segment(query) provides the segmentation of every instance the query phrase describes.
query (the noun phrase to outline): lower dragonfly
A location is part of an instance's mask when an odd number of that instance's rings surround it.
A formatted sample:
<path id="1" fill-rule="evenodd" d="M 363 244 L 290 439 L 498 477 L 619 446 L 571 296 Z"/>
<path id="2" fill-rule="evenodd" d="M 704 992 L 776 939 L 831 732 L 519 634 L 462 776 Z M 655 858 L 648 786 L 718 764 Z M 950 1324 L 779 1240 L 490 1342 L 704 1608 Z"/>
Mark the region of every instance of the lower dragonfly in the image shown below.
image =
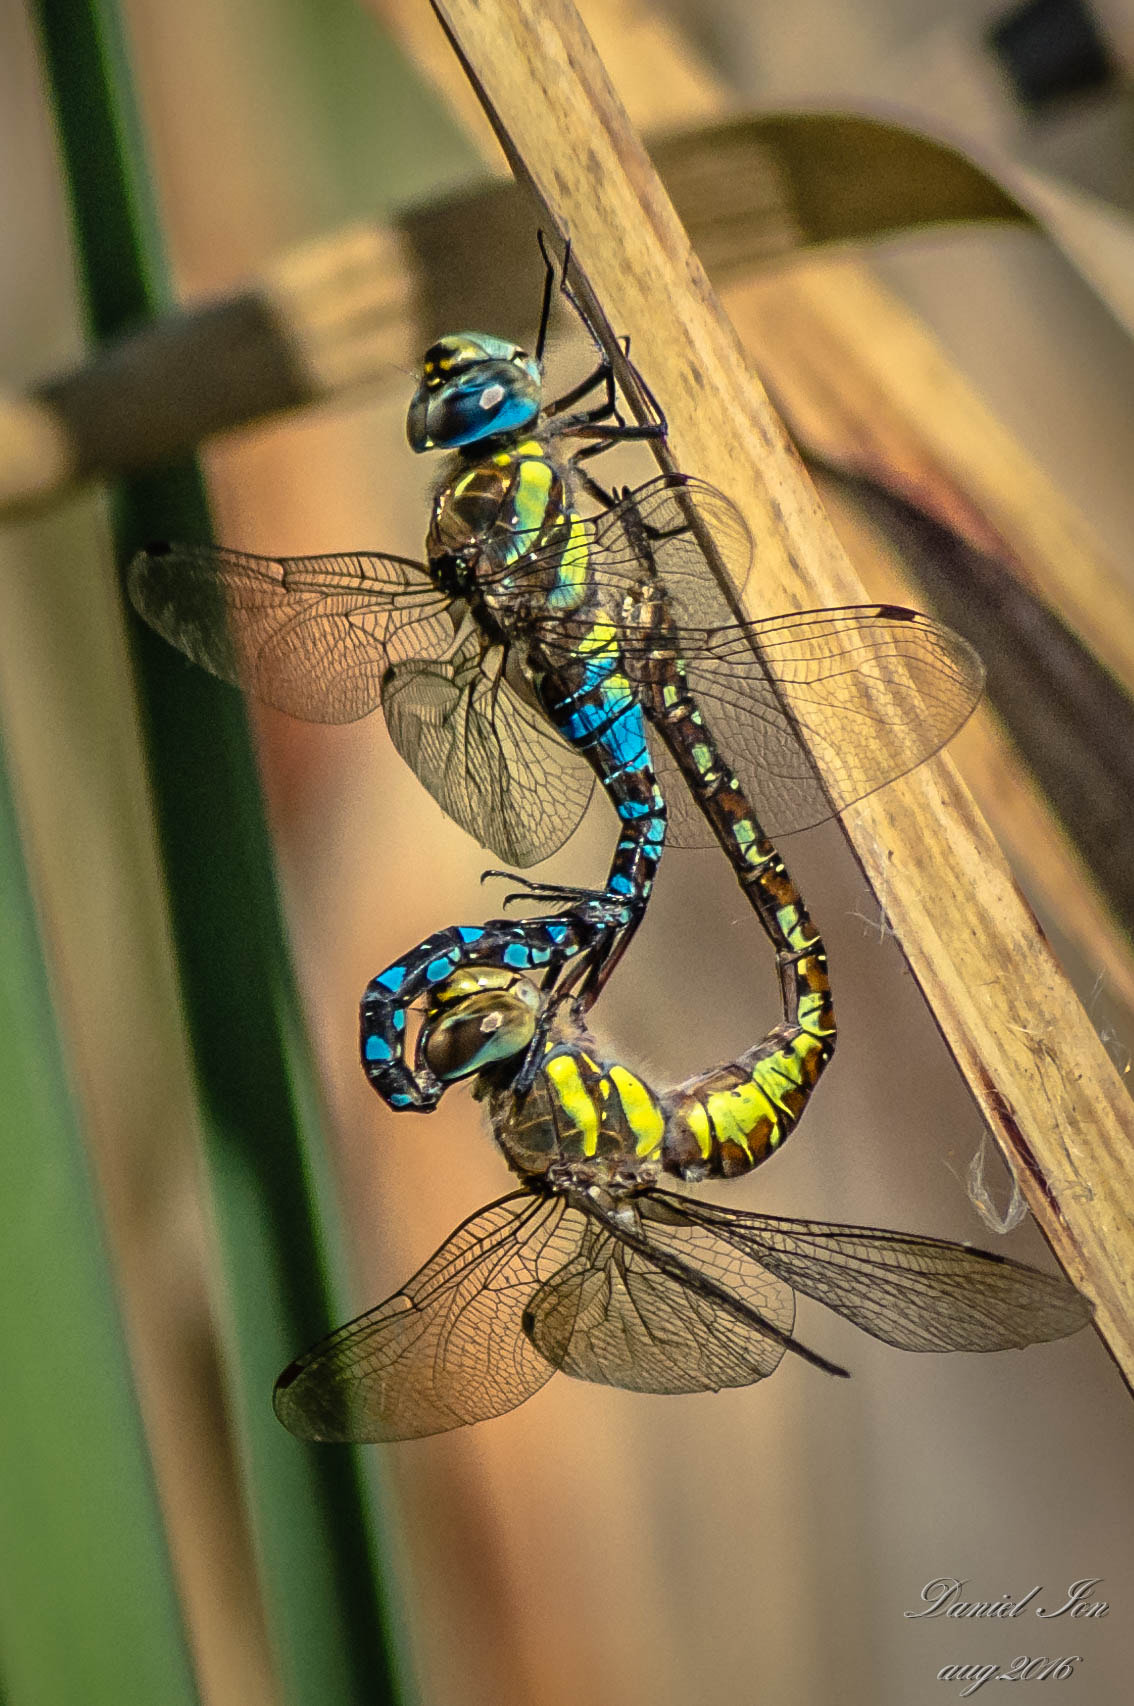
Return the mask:
<path id="1" fill-rule="evenodd" d="M 445 1086 L 469 1077 L 520 1188 L 468 1218 L 407 1284 L 382 1303 L 316 1345 L 281 1374 L 273 1398 L 278 1419 L 296 1436 L 317 1442 L 382 1442 L 434 1434 L 500 1415 L 523 1403 L 559 1371 L 579 1379 L 646 1393 L 693 1393 L 747 1385 L 770 1375 L 789 1352 L 834 1375 L 845 1371 L 794 1337 L 795 1294 L 810 1296 L 885 1343 L 910 1351 L 997 1351 L 1062 1338 L 1089 1322 L 1090 1306 L 1065 1279 L 965 1245 L 895 1231 L 784 1218 L 732 1209 L 660 1188 L 663 1173 L 691 1182 L 738 1172 L 738 1154 L 753 1168 L 775 1151 L 794 1125 L 792 1045 L 766 1039 L 734 1060 L 661 1093 L 605 1051 L 585 1029 L 577 1003 L 554 1006 L 531 1089 L 518 1095 L 516 1077 L 539 1033 L 549 998 L 527 976 L 498 966 L 465 966 L 433 988 L 414 1051 Z"/>
<path id="2" fill-rule="evenodd" d="M 554 982 L 568 965 L 586 1005 L 594 1001 L 643 916 L 666 838 L 695 847 L 717 836 L 782 835 L 820 822 L 923 762 L 959 729 L 981 694 L 983 669 L 964 640 L 925 617 L 894 606 L 845 607 L 748 622 L 708 569 L 706 541 L 741 590 L 751 570 L 752 540 L 736 507 L 714 488 L 688 476 L 663 476 L 615 499 L 587 474 L 583 461 L 632 436 L 665 437 L 663 416 L 637 427 L 623 422 L 609 362 L 553 402 L 543 400 L 542 353 L 552 295 L 550 269 L 535 354 L 480 332 L 445 336 L 427 351 L 407 422 L 412 448 L 454 453 L 435 498 L 424 563 L 376 552 L 279 559 L 204 547 L 163 547 L 139 554 L 129 570 L 129 594 L 142 617 L 195 661 L 285 712 L 316 721 L 351 722 L 381 705 L 394 743 L 447 813 L 508 863 L 526 867 L 552 854 L 578 825 L 597 777 L 619 817 L 619 838 L 603 890 L 529 883 L 528 898 L 562 909 L 550 916 L 492 921 L 492 956 Z M 484 957 L 484 927 L 435 936 L 372 984 L 370 1081 L 392 1108 L 430 1109 L 441 1087 L 405 1061 L 406 1013 L 441 976 Z M 703 810 L 711 791 L 731 802 L 733 825 Z M 588 496 L 600 510 L 584 517 L 578 502 Z"/>

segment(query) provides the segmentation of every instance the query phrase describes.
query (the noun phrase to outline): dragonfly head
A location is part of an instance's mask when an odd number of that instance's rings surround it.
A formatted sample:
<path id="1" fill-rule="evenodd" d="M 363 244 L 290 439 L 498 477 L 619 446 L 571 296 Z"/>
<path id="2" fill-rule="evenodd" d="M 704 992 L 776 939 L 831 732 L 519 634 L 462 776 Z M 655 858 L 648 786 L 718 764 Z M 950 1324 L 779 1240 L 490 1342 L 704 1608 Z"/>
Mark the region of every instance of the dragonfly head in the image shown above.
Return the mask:
<path id="1" fill-rule="evenodd" d="M 530 979 L 499 967 L 473 965 L 460 970 L 434 988 L 417 1046 L 431 1070 L 445 1083 L 475 1075 L 490 1066 L 523 1055 L 534 1038 L 541 995 Z"/>
<path id="2" fill-rule="evenodd" d="M 420 382 L 409 407 L 407 422 L 407 438 L 414 451 L 454 449 L 525 431 L 538 417 L 542 401 L 542 379 L 539 362 L 520 347 L 485 334 L 470 333 L 447 336 L 436 343 L 424 355 Z"/>

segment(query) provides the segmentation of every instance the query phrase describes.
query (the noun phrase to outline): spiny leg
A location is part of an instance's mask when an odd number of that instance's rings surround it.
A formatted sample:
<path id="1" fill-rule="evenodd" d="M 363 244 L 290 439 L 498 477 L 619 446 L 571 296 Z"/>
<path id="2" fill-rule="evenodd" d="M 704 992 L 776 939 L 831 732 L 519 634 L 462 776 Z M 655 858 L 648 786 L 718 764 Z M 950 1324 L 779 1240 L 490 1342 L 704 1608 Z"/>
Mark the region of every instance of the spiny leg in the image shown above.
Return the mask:
<path id="1" fill-rule="evenodd" d="M 600 370 L 605 367 L 610 373 L 610 384 L 613 390 L 613 371 L 601 338 L 591 317 L 570 285 L 568 276 L 571 253 L 571 241 L 567 240 L 560 277 L 560 290 L 582 325 L 600 358 Z M 661 424 L 663 437 L 667 431 L 664 415 L 653 392 L 631 359 L 631 343 L 629 335 L 623 335 L 617 341 L 649 407 L 654 411 L 655 420 Z M 550 290 L 553 274 L 553 262 L 542 233 L 539 233 L 539 244 L 547 269 L 541 321 L 541 341 L 545 331 L 550 309 Z"/>
<path id="2" fill-rule="evenodd" d="M 514 882 L 519 886 L 516 890 L 505 895 L 502 902 L 505 906 L 521 902 L 582 902 L 601 898 L 605 891 L 579 886 L 534 881 L 518 874 L 498 869 L 489 869 L 482 873 L 481 880 L 497 879 Z"/>
<path id="3" fill-rule="evenodd" d="M 600 422 L 617 415 L 617 401 L 613 370 L 605 357 L 590 374 L 575 386 L 555 399 L 544 409 L 544 419 L 551 419 L 564 414 L 601 385 L 604 389 L 604 399 L 588 410 L 576 414 L 573 419 L 580 423 L 587 421 Z"/>
<path id="4" fill-rule="evenodd" d="M 599 356 L 599 363 L 589 376 L 544 408 L 543 417 L 554 437 L 575 436 L 591 439 L 592 443 L 574 453 L 572 463 L 605 453 L 619 443 L 647 440 L 665 440 L 668 434 L 667 420 L 653 392 L 638 369 L 630 360 L 630 338 L 626 336 L 618 340 L 652 418 L 642 422 L 626 422 L 618 410 L 617 385 L 613 366 L 590 319 L 567 281 L 567 263 L 565 259 L 560 288 L 587 333 Z M 601 385 L 605 388 L 603 400 L 591 409 L 570 414 L 569 410 Z M 541 250 L 549 270 L 541 319 L 541 337 L 545 328 L 549 302 L 547 286 L 550 282 L 551 260 L 541 238 Z"/>
<path id="5" fill-rule="evenodd" d="M 544 419 L 562 415 L 601 385 L 604 389 L 604 399 L 591 409 L 575 416 L 576 421 L 603 421 L 617 415 L 617 397 L 613 369 L 567 282 L 567 273 L 571 250 L 570 240 L 566 242 L 562 270 L 558 265 L 547 243 L 544 233 L 539 231 L 536 238 L 546 268 L 535 356 L 542 365 L 547 340 L 553 296 L 557 274 L 560 279 L 560 290 L 582 321 L 599 355 L 598 365 L 589 375 L 546 407 Z M 625 339 L 627 357 L 629 353 L 629 340 Z"/>
<path id="6" fill-rule="evenodd" d="M 654 393 L 630 357 L 631 343 L 628 335 L 617 339 L 627 364 L 653 419 L 636 425 L 624 422 L 617 409 L 617 388 L 613 366 L 595 325 L 567 280 L 571 245 L 567 243 L 560 279 L 560 290 L 582 325 L 599 356 L 599 363 L 590 378 L 558 399 L 545 411 L 547 418 L 560 415 L 601 383 L 606 387 L 606 402 L 590 412 L 558 425 L 559 432 L 585 432 L 587 421 L 598 423 L 614 418 L 614 424 L 604 428 L 596 426 L 595 436 L 604 436 L 613 442 L 647 438 L 664 439 L 669 435 L 667 421 Z M 541 319 L 541 338 L 546 327 L 550 304 L 549 291 L 552 274 L 552 261 L 541 233 L 540 246 L 548 270 Z M 583 454 L 601 454 L 610 444 L 605 444 Z"/>

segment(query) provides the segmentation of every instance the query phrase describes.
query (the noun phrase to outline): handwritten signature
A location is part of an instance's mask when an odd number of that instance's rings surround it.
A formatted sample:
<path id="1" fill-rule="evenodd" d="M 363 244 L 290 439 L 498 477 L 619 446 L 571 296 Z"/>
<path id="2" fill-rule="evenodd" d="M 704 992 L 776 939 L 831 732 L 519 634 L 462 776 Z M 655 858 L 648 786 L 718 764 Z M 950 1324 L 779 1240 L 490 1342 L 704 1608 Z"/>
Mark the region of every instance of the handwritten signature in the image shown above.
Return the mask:
<path id="1" fill-rule="evenodd" d="M 1086 1577 L 1071 1581 L 1065 1593 L 1052 1600 L 1040 1583 L 1017 1595 L 1006 1591 L 994 1599 L 965 1598 L 966 1579 L 939 1577 L 927 1582 L 920 1592 L 921 1609 L 905 1610 L 904 1617 L 913 1621 L 941 1617 L 953 1619 L 1016 1619 L 1029 1610 L 1036 1619 L 1053 1620 L 1063 1618 L 1096 1620 L 1107 1616 L 1111 1607 L 1105 1600 L 1092 1596 L 1102 1577 Z M 1021 1654 L 1004 1667 L 1000 1661 L 988 1663 L 961 1661 L 947 1663 L 937 1673 L 938 1681 L 967 1684 L 960 1691 L 961 1700 L 974 1696 L 988 1681 L 1031 1681 L 1064 1680 L 1074 1675 L 1076 1665 L 1084 1662 L 1081 1653 L 1054 1658 Z"/>
<path id="2" fill-rule="evenodd" d="M 941 1616 L 958 1619 L 995 1618 L 1016 1618 L 1045 1590 L 1038 1584 L 1022 1595 L 1015 1597 L 1006 1592 L 994 1600 L 967 1600 L 960 1597 L 967 1584 L 966 1579 L 938 1578 L 925 1584 L 919 1596 L 926 1606 L 921 1610 L 906 1610 L 903 1615 L 908 1619 L 923 1619 Z M 1106 1601 L 1087 1598 L 1103 1578 L 1081 1578 L 1070 1584 L 1061 1604 L 1047 1608 L 1036 1605 L 1034 1615 L 1042 1619 L 1053 1619 L 1065 1616 L 1095 1619 L 1105 1617 L 1110 1609 Z"/>

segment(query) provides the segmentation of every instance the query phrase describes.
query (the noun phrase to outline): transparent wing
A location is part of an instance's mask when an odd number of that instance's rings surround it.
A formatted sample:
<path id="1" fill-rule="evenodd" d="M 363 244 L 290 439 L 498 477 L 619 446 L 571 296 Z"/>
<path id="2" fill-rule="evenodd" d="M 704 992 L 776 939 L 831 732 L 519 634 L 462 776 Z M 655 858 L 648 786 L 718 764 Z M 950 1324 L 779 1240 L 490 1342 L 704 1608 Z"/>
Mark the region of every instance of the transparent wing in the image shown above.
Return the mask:
<path id="1" fill-rule="evenodd" d="M 505 677 L 503 652 L 497 647 L 486 650 L 476 629 L 470 623 L 452 657 L 441 660 L 414 659 L 393 667 L 382 688 L 382 705 L 394 745 L 447 814 L 509 865 L 526 867 L 552 855 L 577 827 L 593 792 L 594 776 L 586 762 L 566 744 L 540 712 L 523 701 Z"/>
<path id="2" fill-rule="evenodd" d="M 444 657 L 455 636 L 449 598 L 435 589 L 422 565 L 397 557 L 372 553 L 275 559 L 221 549 L 169 546 L 138 553 L 128 569 L 129 598 L 144 621 L 196 663 L 278 709 L 311 722 L 344 723 L 360 719 L 377 706 L 386 669 L 411 657 Z"/>
<path id="3" fill-rule="evenodd" d="M 924 616 L 895 607 L 868 606 L 804 613 L 717 631 L 687 631 L 683 638 L 690 687 L 706 722 L 768 834 L 780 836 L 816 825 L 913 769 L 937 752 L 959 729 L 975 707 L 983 688 L 983 667 L 962 638 Z M 703 845 L 707 832 L 684 788 L 673 787 L 681 773 L 655 736 L 651 743 L 668 799 L 678 794 L 681 814 L 674 826 L 677 844 Z"/>
<path id="4" fill-rule="evenodd" d="M 635 599 L 645 571 L 664 579 L 670 610 L 679 629 L 708 629 L 739 620 L 740 606 L 733 608 L 715 581 L 698 539 L 698 531 L 713 544 L 738 589 L 745 586 L 752 562 L 752 541 L 745 521 L 732 502 L 709 484 L 686 476 L 664 476 L 628 492 L 607 510 L 583 520 L 578 528 L 538 532 L 513 531 L 507 555 L 477 571 L 483 579 L 508 579 L 512 587 L 532 594 L 532 609 L 538 609 L 538 597 L 553 582 L 566 550 L 585 551 L 606 610 L 618 619 L 624 599 Z M 554 642 L 556 619 L 553 615 L 541 630 Z"/>
<path id="5" fill-rule="evenodd" d="M 883 1342 L 911 1351 L 997 1351 L 1057 1339 L 1079 1330 L 1091 1319 L 1091 1307 L 1066 1279 L 962 1244 L 879 1229 L 829 1224 L 758 1215 L 658 1192 L 675 1212 L 795 1290 L 819 1301 Z"/>
<path id="6" fill-rule="evenodd" d="M 524 1329 L 546 1361 L 573 1377 L 635 1391 L 658 1393 L 687 1393 L 747 1385 L 773 1373 L 789 1344 L 795 1304 L 790 1289 L 690 1221 L 672 1222 L 668 1216 L 664 1223 L 642 1222 L 646 1248 L 630 1246 L 607 1222 L 590 1222 L 576 1256 L 534 1293 L 525 1315 Z M 638 1199 L 644 1215 L 649 1199 Z"/>
<path id="7" fill-rule="evenodd" d="M 711 574 L 697 534 L 710 538 L 738 588 L 750 573 L 751 542 L 742 517 L 726 497 L 703 483 L 678 477 L 650 482 L 587 524 L 587 542 L 600 595 L 609 613 L 621 622 L 623 652 L 630 670 L 649 663 L 659 639 L 652 628 L 635 627 L 626 618 L 646 569 L 662 582 L 694 698 L 767 833 L 778 836 L 812 826 L 916 767 L 945 744 L 969 716 L 983 692 L 983 668 L 974 650 L 959 636 L 931 619 L 895 606 L 854 606 L 743 622 Z M 671 757 L 655 735 L 650 743 L 671 811 L 671 836 L 676 844 L 705 845 L 712 840 Z M 541 641 L 553 652 L 562 643 L 551 620 L 540 624 Z"/>
<path id="8" fill-rule="evenodd" d="M 526 1401 L 555 1371 L 522 1330 L 523 1311 L 534 1290 L 572 1257 L 584 1222 L 560 1201 L 519 1192 L 495 1202 L 469 1218 L 406 1285 L 379 1306 L 336 1331 L 292 1364 L 278 1380 L 273 1400 L 278 1418 L 293 1434 L 309 1440 L 377 1442 L 429 1435 L 499 1415 Z"/>
<path id="9" fill-rule="evenodd" d="M 578 824 L 592 787 L 589 769 L 514 691 L 478 640 L 458 640 L 451 603 L 416 562 L 376 553 L 278 560 L 220 550 L 175 547 L 138 555 L 129 571 L 130 596 L 142 616 L 190 658 L 282 710 L 310 720 L 342 723 L 364 716 L 383 698 L 398 748 L 449 814 L 509 863 L 531 864 L 553 852 Z M 742 518 L 723 495 L 696 481 L 665 478 L 643 487 L 583 528 L 601 598 L 622 623 L 628 665 L 648 662 L 658 636 L 624 620 L 646 568 L 661 576 L 695 697 L 768 834 L 781 834 L 819 821 L 918 764 L 953 734 L 978 699 L 983 675 L 974 653 L 952 632 L 909 612 L 875 605 L 740 625 L 700 551 L 698 530 L 710 535 L 738 582 L 745 579 L 752 549 Z M 673 761 L 656 740 L 655 756 L 670 805 L 672 839 L 691 846 L 712 842 Z M 562 537 L 546 548 L 483 569 L 485 580 L 506 574 L 518 595 L 526 582 L 535 603 L 565 545 Z M 562 624 L 547 616 L 535 623 L 547 649 L 571 653 Z"/>

